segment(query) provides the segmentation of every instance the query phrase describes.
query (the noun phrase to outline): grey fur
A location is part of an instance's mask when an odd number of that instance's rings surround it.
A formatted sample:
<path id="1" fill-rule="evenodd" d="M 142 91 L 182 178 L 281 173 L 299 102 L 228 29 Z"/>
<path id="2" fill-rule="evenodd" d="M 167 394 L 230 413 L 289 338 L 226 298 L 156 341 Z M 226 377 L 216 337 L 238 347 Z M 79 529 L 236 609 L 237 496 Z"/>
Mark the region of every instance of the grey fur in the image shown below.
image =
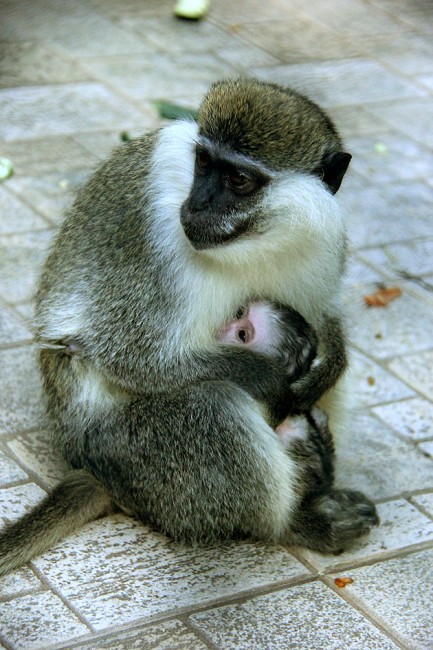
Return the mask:
<path id="1" fill-rule="evenodd" d="M 284 306 L 285 287 L 295 283 L 294 277 L 280 278 L 274 257 L 260 254 L 242 267 L 235 244 L 229 244 L 221 259 L 192 250 L 177 217 L 190 189 L 182 187 L 180 168 L 192 166 L 194 143 L 181 146 L 185 160 L 172 162 L 178 201 L 171 196 L 171 171 L 161 160 L 182 132 L 183 126 L 147 135 L 120 146 L 81 189 L 57 237 L 43 271 L 37 297 L 37 340 L 41 343 L 40 364 L 55 444 L 75 471 L 38 508 L 0 535 L 0 572 L 7 572 L 33 557 L 87 521 L 120 507 L 174 538 L 203 543 L 237 536 L 299 544 L 332 553 L 346 547 L 378 521 L 374 507 L 364 496 L 333 488 L 334 450 L 326 419 L 306 414 L 304 439 L 296 439 L 285 450 L 272 427 L 291 413 L 304 412 L 335 384 L 346 364 L 343 327 L 333 302 L 344 262 L 345 236 L 335 237 L 335 266 L 322 293 L 311 295 L 309 278 L 301 279 Z M 223 120 L 232 105 L 239 111 L 250 88 L 264 102 L 257 104 L 259 131 L 241 134 L 235 151 L 273 169 L 277 178 L 283 170 L 299 172 L 318 177 L 317 167 L 325 154 L 340 150 L 340 139 L 328 118 L 313 104 L 294 93 L 247 80 L 217 85 L 205 99 L 198 123 L 209 139 L 214 112 Z M 285 342 L 274 356 L 224 346 L 216 341 L 217 333 L 242 305 L 252 300 L 274 300 Z M 280 209 L 261 191 L 254 206 L 248 205 L 250 220 L 271 225 Z M 295 130 L 290 142 L 292 152 L 284 167 L 284 155 L 273 134 L 263 138 L 263 127 L 276 121 L 288 132 Z M 313 329 L 317 332 L 321 364 L 311 366 L 317 342 Z M 218 147 L 229 147 L 220 132 Z M 294 256 L 294 251 L 283 249 L 284 256 Z M 282 111 L 281 96 L 288 102 Z M 311 322 L 313 328 L 289 304 Z"/>

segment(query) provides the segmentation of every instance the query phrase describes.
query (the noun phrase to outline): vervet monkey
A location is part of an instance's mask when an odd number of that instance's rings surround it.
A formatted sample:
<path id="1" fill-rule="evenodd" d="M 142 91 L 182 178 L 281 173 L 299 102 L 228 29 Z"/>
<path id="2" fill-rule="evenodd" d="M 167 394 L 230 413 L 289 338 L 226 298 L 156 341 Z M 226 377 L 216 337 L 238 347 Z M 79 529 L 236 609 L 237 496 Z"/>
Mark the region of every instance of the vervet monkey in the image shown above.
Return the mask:
<path id="1" fill-rule="evenodd" d="M 36 332 L 41 347 L 40 362 L 55 443 L 74 470 L 35 510 L 7 529 L 0 538 L 0 570 L 6 572 L 37 555 L 82 524 L 119 507 L 178 540 L 202 542 L 241 537 L 304 545 L 323 552 L 341 551 L 378 521 L 374 506 L 362 493 L 333 488 L 333 445 L 324 414 L 310 408 L 333 387 L 347 364 L 338 293 L 346 251 L 345 227 L 334 197 L 350 161 L 332 122 L 315 104 L 292 90 L 255 80 L 216 82 L 205 97 L 196 121 L 180 121 L 120 146 L 78 193 L 47 259 L 37 295 Z M 256 350 L 235 337 L 240 306 L 246 306 L 253 328 L 258 313 L 266 328 Z"/>

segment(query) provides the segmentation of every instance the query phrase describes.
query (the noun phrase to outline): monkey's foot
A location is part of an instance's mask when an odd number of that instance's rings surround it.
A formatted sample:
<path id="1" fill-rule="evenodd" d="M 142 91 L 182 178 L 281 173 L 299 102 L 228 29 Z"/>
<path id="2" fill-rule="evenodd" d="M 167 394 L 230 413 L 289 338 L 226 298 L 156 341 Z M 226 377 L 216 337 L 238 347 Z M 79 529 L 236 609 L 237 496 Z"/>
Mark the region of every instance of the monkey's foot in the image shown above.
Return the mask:
<path id="1" fill-rule="evenodd" d="M 311 549 L 326 553 L 339 553 L 347 549 L 360 537 L 368 533 L 372 527 L 379 524 L 379 519 L 375 506 L 366 496 L 359 492 L 350 490 L 340 490 L 334 489 L 328 493 L 314 499 L 302 503 L 296 516 L 296 520 L 291 527 L 295 543 L 305 546 Z"/>

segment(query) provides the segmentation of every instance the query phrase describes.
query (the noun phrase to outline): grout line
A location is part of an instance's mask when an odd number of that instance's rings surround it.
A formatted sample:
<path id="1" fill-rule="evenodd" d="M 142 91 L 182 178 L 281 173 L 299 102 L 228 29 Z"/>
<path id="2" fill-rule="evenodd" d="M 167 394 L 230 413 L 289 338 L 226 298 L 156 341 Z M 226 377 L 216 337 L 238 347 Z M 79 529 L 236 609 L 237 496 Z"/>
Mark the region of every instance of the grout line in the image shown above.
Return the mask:
<path id="1" fill-rule="evenodd" d="M 322 583 L 333 591 L 364 618 L 368 621 L 383 634 L 399 647 L 405 650 L 409 650 L 409 647 L 401 635 L 396 632 L 393 628 L 388 626 L 385 621 L 384 621 L 373 613 L 368 607 L 362 605 L 356 597 L 346 588 L 342 589 L 336 586 L 333 579 L 329 576 L 324 576 L 320 578 Z"/>

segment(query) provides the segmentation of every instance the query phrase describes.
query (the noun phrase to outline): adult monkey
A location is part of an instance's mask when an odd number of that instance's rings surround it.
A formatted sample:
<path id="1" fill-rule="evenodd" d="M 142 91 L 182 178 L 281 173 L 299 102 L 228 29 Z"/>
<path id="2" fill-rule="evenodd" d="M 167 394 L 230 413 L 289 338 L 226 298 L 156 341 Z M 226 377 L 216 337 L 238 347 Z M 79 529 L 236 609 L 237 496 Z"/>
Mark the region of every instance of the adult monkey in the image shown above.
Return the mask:
<path id="1" fill-rule="evenodd" d="M 291 90 L 253 80 L 220 81 L 211 88 L 200 108 L 198 122 L 179 122 L 122 146 L 100 167 L 79 194 L 62 227 L 46 263 L 37 298 L 37 338 L 44 347 L 39 358 L 57 447 L 75 470 L 34 510 L 0 536 L 0 570 L 5 572 L 30 559 L 79 526 L 118 505 L 175 538 L 202 542 L 241 536 L 301 544 L 330 553 L 345 548 L 378 521 L 374 506 L 361 493 L 333 488 L 333 447 L 325 417 L 309 409 L 337 380 L 346 364 L 344 338 L 339 316 L 338 295 L 345 254 L 344 227 L 333 194 L 337 191 L 350 160 L 331 121 L 315 104 Z M 249 311 L 258 304 L 270 329 L 265 347 L 255 350 L 223 337 L 242 305 Z M 306 412 L 294 427 L 291 441 L 289 415 Z M 285 442 L 276 430 L 284 419 Z"/>

